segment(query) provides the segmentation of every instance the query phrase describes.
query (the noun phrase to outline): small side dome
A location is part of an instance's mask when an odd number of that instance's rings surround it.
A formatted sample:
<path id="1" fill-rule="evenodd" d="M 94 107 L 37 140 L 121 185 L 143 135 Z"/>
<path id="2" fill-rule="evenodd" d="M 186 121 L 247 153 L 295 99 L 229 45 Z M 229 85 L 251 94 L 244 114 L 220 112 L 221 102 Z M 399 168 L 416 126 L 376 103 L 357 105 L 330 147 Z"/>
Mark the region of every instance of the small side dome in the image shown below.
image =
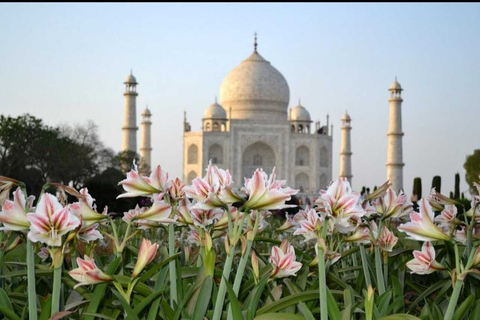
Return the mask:
<path id="1" fill-rule="evenodd" d="M 226 112 L 222 106 L 216 102 L 215 103 L 211 105 L 208 107 L 207 108 L 204 113 L 204 119 L 227 119 L 227 115 Z"/>
<path id="2" fill-rule="evenodd" d="M 311 122 L 311 118 L 309 113 L 307 109 L 305 108 L 300 104 L 291 109 L 290 117 L 290 121 L 302 121 Z"/>
<path id="3" fill-rule="evenodd" d="M 150 116 L 152 115 L 148 107 L 145 107 L 147 108 L 143 111 L 141 115 L 144 116 Z"/>
<path id="4" fill-rule="evenodd" d="M 347 112 L 344 112 L 346 113 L 342 116 L 341 120 L 344 121 L 351 121 L 351 118 Z"/>
<path id="5" fill-rule="evenodd" d="M 395 91 L 401 90 L 399 91 L 403 90 L 400 84 L 397 80 L 396 78 L 395 80 L 391 85 L 389 89 L 390 90 L 397 90 Z"/>
<path id="6" fill-rule="evenodd" d="M 137 84 L 136 78 L 131 74 L 129 74 L 126 79 L 124 83 L 128 83 Z"/>

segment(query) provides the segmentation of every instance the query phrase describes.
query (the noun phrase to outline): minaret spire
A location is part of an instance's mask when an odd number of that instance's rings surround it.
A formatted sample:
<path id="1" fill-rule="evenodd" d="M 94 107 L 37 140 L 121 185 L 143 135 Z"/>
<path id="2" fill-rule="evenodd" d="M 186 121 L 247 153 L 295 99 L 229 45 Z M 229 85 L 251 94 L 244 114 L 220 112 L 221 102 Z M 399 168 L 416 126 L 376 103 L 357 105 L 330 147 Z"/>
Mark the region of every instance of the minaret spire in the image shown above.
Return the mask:
<path id="1" fill-rule="evenodd" d="M 255 32 L 254 35 L 254 51 L 257 52 L 257 45 L 258 47 L 257 38 L 257 32 Z"/>
<path id="2" fill-rule="evenodd" d="M 351 119 L 346 110 L 342 118 L 341 137 L 340 163 L 340 168 L 339 177 L 343 177 L 347 179 L 351 185 L 353 174 L 352 176 L 351 158 L 352 154 L 351 149 Z"/>
<path id="3" fill-rule="evenodd" d="M 392 189 L 396 192 L 403 188 L 403 150 L 402 141 L 404 133 L 402 131 L 402 126 L 401 109 L 403 100 L 401 96 L 402 89 L 401 85 L 397 82 L 397 78 L 395 76 L 395 81 L 389 88 L 390 93 L 389 106 L 389 130 L 387 134 L 388 138 L 388 144 L 387 161 L 386 165 L 387 169 L 387 179 L 392 183 Z"/>
<path id="4" fill-rule="evenodd" d="M 151 153 L 152 149 L 151 140 L 151 117 L 152 115 L 147 105 L 145 110 L 142 113 L 141 132 L 140 139 L 140 146 L 139 150 L 141 162 L 141 173 L 145 175 L 149 175 L 151 171 Z"/>
<path id="5" fill-rule="evenodd" d="M 122 151 L 130 151 L 137 152 L 137 137 L 136 137 L 138 128 L 136 124 L 136 98 L 138 95 L 136 88 L 137 84 L 136 78 L 133 75 L 131 70 L 130 74 L 124 82 L 125 86 L 125 90 L 124 95 L 125 99 L 124 114 L 124 120 L 122 129 L 123 135 Z"/>

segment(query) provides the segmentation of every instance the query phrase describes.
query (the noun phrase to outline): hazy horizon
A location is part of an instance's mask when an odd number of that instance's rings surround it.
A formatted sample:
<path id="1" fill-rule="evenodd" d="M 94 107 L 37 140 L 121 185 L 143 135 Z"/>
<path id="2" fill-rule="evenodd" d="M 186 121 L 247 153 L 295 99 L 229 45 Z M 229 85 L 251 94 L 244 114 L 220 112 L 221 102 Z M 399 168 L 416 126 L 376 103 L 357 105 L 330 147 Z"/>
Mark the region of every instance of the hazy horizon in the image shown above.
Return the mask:
<path id="1" fill-rule="evenodd" d="M 461 175 L 461 191 L 468 192 L 463 165 L 467 156 L 480 147 L 478 132 L 480 108 L 475 97 L 477 80 L 480 70 L 479 57 L 480 5 L 472 3 L 422 4 L 323 4 L 317 3 L 223 4 L 106 4 L 69 3 L 65 4 L 4 4 L 0 6 L 0 114 L 15 116 L 29 113 L 51 125 L 83 123 L 90 119 L 98 125 L 100 138 L 110 148 L 120 152 L 121 147 L 124 100 L 124 80 L 132 68 L 138 82 L 137 123 L 140 124 L 140 114 L 147 104 L 152 113 L 152 164 L 161 164 L 173 177 L 182 175 L 183 110 L 186 110 L 193 131 L 200 130 L 203 111 L 215 100 L 224 77 L 253 51 L 253 33 L 258 32 L 259 53 L 284 75 L 290 87 L 290 107 L 296 106 L 299 97 L 313 119 L 324 124 L 327 112 L 333 125 L 333 178 L 338 177 L 341 117 L 346 109 L 352 118 L 352 165 L 354 189 L 382 184 L 386 178 L 386 169 L 389 87 L 396 77 L 404 89 L 402 106 L 405 192 L 410 196 L 414 177 L 422 177 L 424 195 L 428 193 L 434 175 L 442 176 L 442 193 L 453 191 L 455 172 Z"/>

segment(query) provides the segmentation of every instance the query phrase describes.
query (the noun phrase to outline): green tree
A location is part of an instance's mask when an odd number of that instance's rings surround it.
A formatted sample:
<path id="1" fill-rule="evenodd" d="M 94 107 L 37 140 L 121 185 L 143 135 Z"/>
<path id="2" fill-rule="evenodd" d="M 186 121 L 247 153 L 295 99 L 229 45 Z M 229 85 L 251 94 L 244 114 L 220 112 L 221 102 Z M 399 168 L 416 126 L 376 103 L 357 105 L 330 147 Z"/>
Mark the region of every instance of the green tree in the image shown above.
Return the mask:
<path id="1" fill-rule="evenodd" d="M 79 135 L 73 136 L 65 128 L 56 128 L 45 125 L 41 120 L 27 114 L 14 118 L 0 115 L 0 171 L 2 175 L 8 176 L 25 182 L 30 193 L 35 194 L 39 193 L 42 185 L 46 182 L 57 182 L 65 184 L 72 183 L 75 188 L 80 188 L 85 180 L 100 172 L 101 164 L 110 153 L 113 157 L 113 152 L 109 151 L 99 142 L 94 125 L 85 131 L 83 136 Z M 82 129 L 82 125 L 76 125 L 78 130 Z"/>
<path id="2" fill-rule="evenodd" d="M 436 192 L 441 193 L 441 177 L 439 176 L 434 176 L 432 182 L 432 188 L 436 188 L 435 189 Z"/>
<path id="3" fill-rule="evenodd" d="M 473 154 L 467 156 L 466 161 L 464 165 L 464 168 L 466 171 L 465 179 L 468 184 L 470 188 L 470 192 L 473 194 L 477 193 L 476 192 L 476 188 L 475 188 L 473 183 L 475 182 L 479 183 L 480 169 L 480 149 L 476 149 L 478 150 L 474 150 Z"/>

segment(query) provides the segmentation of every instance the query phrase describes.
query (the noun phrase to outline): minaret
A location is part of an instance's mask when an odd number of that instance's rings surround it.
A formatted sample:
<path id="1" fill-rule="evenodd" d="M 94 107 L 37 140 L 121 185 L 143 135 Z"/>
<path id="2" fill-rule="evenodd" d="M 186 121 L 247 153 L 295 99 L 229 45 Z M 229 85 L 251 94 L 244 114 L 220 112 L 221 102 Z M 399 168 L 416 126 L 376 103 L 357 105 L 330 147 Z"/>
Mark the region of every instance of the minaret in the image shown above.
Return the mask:
<path id="1" fill-rule="evenodd" d="M 341 137 L 340 163 L 340 170 L 339 177 L 344 177 L 348 180 L 351 185 L 352 182 L 352 177 L 351 158 L 352 154 L 351 149 L 351 118 L 346 111 L 342 118 Z"/>
<path id="2" fill-rule="evenodd" d="M 136 125 L 136 98 L 138 94 L 136 90 L 137 83 L 135 78 L 131 72 L 125 81 L 125 90 L 124 94 L 125 98 L 124 117 L 124 121 L 122 129 L 123 135 L 122 151 L 130 151 L 137 152 L 136 131 L 137 133 L 138 128 Z"/>
<path id="3" fill-rule="evenodd" d="M 403 189 L 403 168 L 404 164 L 403 161 L 402 138 L 404 134 L 402 131 L 401 106 L 403 101 L 401 97 L 401 93 L 403 90 L 395 77 L 395 81 L 389 88 L 390 93 L 389 106 L 389 130 L 387 134 L 388 138 L 388 146 L 387 161 L 386 165 L 387 169 L 387 178 L 392 185 L 393 190 L 397 192 L 401 189 Z"/>
<path id="4" fill-rule="evenodd" d="M 151 144 L 151 123 L 152 125 L 151 118 L 152 114 L 151 113 L 147 106 L 145 110 L 142 113 L 142 118 L 140 134 L 140 148 L 139 150 L 141 162 L 144 166 L 141 172 L 147 175 L 151 172 L 151 153 L 152 149 Z"/>

